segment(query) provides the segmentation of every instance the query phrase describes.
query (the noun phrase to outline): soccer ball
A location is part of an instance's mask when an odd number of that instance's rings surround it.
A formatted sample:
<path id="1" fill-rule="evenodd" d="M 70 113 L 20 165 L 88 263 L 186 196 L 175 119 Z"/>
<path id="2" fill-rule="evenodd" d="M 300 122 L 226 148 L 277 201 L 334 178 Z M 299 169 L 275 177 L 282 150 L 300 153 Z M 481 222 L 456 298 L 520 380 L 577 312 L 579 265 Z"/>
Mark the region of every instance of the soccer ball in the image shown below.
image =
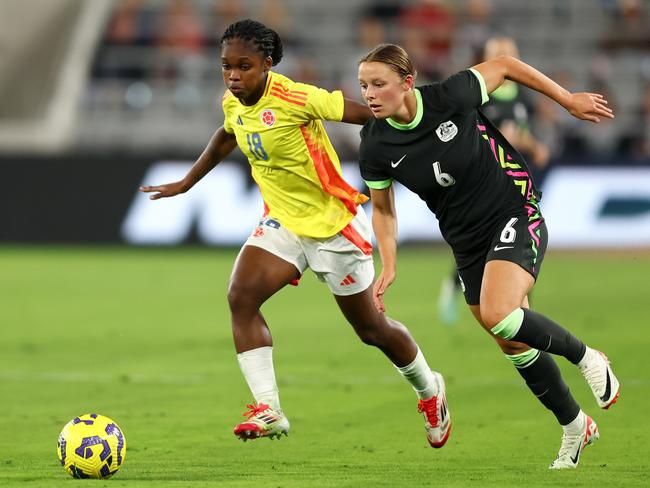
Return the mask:
<path id="1" fill-rule="evenodd" d="M 57 448 L 57 453 L 62 466 L 72 476 L 76 478 L 96 478 L 105 479 L 116 473 L 124 462 L 126 451 L 126 441 L 122 431 L 114 421 L 107 417 L 92 413 L 76 417 L 65 425 L 59 436 Z"/>

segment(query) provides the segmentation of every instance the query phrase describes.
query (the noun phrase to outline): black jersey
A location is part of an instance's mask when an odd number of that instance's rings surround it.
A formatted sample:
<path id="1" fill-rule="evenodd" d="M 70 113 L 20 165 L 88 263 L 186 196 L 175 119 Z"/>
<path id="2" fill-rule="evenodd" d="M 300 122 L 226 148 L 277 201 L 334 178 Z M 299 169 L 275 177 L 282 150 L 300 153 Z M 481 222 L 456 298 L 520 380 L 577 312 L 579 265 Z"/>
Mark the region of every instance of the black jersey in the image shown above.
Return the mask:
<path id="1" fill-rule="evenodd" d="M 397 181 L 418 195 L 438 218 L 441 232 L 446 241 L 456 250 L 471 250 L 489 238 L 494 225 L 504 216 L 518 214 L 531 202 L 537 210 L 536 202 L 539 198 L 522 158 L 488 120 L 477 109 L 488 98 L 481 75 L 472 69 L 457 73 L 445 81 L 415 88 L 418 110 L 415 119 L 409 125 L 401 125 L 390 119 L 370 119 L 361 130 L 360 159 L 361 175 L 370 188 L 382 189 Z"/>
<path id="2" fill-rule="evenodd" d="M 528 95 L 519 85 L 512 83 L 513 84 L 503 85 L 493 92 L 490 96 L 489 102 L 484 105 L 481 110 L 496 127 L 500 127 L 505 122 L 514 122 L 519 129 L 528 129 L 531 110 L 531 103 Z"/>

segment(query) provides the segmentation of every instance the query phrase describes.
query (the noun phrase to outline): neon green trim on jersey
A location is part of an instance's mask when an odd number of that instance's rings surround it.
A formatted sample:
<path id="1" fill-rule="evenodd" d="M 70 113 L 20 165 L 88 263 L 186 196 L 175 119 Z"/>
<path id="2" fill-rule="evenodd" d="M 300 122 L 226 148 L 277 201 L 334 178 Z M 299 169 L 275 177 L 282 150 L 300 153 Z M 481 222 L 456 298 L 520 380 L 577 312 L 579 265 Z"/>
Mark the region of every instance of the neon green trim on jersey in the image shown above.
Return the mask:
<path id="1" fill-rule="evenodd" d="M 506 359 L 513 363 L 514 366 L 520 369 L 525 368 L 533 364 L 537 359 L 539 357 L 540 351 L 536 349 L 532 348 L 520 354 L 510 355 L 505 355 Z"/>
<path id="2" fill-rule="evenodd" d="M 385 189 L 391 186 L 393 180 L 391 179 L 387 179 L 389 180 L 377 181 L 370 181 L 364 180 L 368 188 L 378 190 Z"/>
<path id="3" fill-rule="evenodd" d="M 518 84 L 509 80 L 506 80 L 503 84 L 494 90 L 490 95 L 491 97 L 500 101 L 512 101 L 517 97 L 518 93 Z"/>
<path id="4" fill-rule="evenodd" d="M 489 98 L 484 78 L 480 72 L 470 67 L 469 71 L 473 73 L 477 78 L 479 82 L 481 90 L 482 105 L 488 102 Z"/>
<path id="5" fill-rule="evenodd" d="M 524 313 L 520 307 L 514 310 L 499 323 L 491 329 L 492 333 L 504 339 L 508 340 L 515 336 L 522 324 Z"/>
<path id="6" fill-rule="evenodd" d="M 410 123 L 406 124 L 402 124 L 394 120 L 390 117 L 386 119 L 387 123 L 396 129 L 401 130 L 410 130 L 416 127 L 420 122 L 423 116 L 423 105 L 421 95 L 419 89 L 415 88 L 414 91 L 416 98 L 417 109 L 415 117 Z"/>

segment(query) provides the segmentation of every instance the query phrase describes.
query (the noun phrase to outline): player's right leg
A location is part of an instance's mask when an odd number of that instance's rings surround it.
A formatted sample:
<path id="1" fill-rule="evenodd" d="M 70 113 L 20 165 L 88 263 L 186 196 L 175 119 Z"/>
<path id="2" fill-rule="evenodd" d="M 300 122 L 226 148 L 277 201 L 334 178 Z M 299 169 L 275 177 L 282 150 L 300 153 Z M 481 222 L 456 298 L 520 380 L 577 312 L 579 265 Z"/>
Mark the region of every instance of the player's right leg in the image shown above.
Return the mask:
<path id="1" fill-rule="evenodd" d="M 599 438 L 598 430 L 595 422 L 582 411 L 562 378 L 559 368 L 550 354 L 530 347 L 522 343 L 506 341 L 491 333 L 490 329 L 482 323 L 478 306 L 469 306 L 473 314 L 486 331 L 495 339 L 505 356 L 513 365 L 525 381 L 530 390 L 540 402 L 554 414 L 563 429 L 563 434 L 560 449 L 556 459 L 550 464 L 550 469 L 564 469 L 577 467 L 582 452 L 585 447 Z"/>
<path id="2" fill-rule="evenodd" d="M 272 338 L 268 327 L 260 311 L 261 305 L 270 297 L 286 285 L 300 278 L 300 260 L 295 258 L 300 251 L 292 244 L 291 235 L 285 235 L 286 231 L 275 224 L 270 227 L 262 223 L 251 236 L 240 252 L 235 262 L 228 289 L 228 301 L 230 309 L 233 334 L 237 355 L 241 370 L 257 403 L 248 405 L 249 410 L 245 414 L 246 420 L 238 424 L 234 430 L 235 435 L 244 440 L 262 437 L 278 437 L 282 434 L 288 434 L 289 423 L 282 411 L 274 370 L 272 354 Z"/>

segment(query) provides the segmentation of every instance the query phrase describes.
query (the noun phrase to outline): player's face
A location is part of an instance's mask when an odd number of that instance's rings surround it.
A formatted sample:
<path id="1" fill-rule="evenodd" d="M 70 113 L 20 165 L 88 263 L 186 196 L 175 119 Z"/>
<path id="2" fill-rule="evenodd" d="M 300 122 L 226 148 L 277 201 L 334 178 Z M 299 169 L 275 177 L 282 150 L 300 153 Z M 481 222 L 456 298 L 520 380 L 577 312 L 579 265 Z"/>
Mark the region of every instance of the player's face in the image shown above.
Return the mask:
<path id="1" fill-rule="evenodd" d="M 374 116 L 381 119 L 391 117 L 401 109 L 405 102 L 405 98 L 410 89 L 412 84 L 402 79 L 398 73 L 388 65 L 384 63 L 371 61 L 360 63 L 358 76 L 363 98 L 373 113 Z"/>
<path id="2" fill-rule="evenodd" d="M 232 38 L 222 43 L 221 58 L 222 74 L 225 85 L 232 93 L 246 105 L 251 105 L 257 102 L 261 97 L 265 88 L 267 74 L 271 67 L 272 61 L 270 57 L 265 58 L 252 42 L 237 38 Z"/>

